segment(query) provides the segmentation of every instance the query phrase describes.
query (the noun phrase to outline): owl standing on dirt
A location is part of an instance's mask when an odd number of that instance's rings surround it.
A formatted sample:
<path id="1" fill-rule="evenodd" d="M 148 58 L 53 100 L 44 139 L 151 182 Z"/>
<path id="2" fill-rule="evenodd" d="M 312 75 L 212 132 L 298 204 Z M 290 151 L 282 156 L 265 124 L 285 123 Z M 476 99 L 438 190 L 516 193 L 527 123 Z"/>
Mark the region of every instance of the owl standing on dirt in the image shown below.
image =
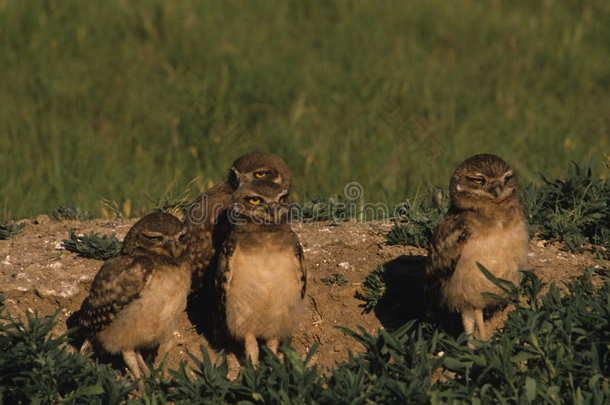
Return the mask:
<path id="1" fill-rule="evenodd" d="M 164 213 L 153 213 L 142 218 L 129 230 L 124 240 L 121 253 L 105 262 L 96 275 L 91 286 L 89 295 L 82 304 L 79 316 L 79 321 L 87 336 L 80 353 L 87 353 L 96 343 L 111 354 L 121 353 L 128 367 L 136 378 L 150 374 L 139 349 L 159 347 L 158 353 L 162 357 L 172 344 L 178 318 L 185 308 L 190 285 L 190 268 L 182 256 L 185 246 L 186 227 L 174 216 Z"/>
<path id="2" fill-rule="evenodd" d="M 525 268 L 527 259 L 528 237 L 523 209 L 519 201 L 516 188 L 516 177 L 509 165 L 498 156 L 491 154 L 480 154 L 470 157 L 457 167 L 450 180 L 450 207 L 444 218 L 435 230 L 429 250 L 429 256 L 426 268 L 426 279 L 425 288 L 429 309 L 434 306 L 444 306 L 451 310 L 460 312 L 465 332 L 473 335 L 476 329 L 478 339 L 487 339 L 482 309 L 496 303 L 494 299 L 481 296 L 482 291 L 501 294 L 501 290 L 487 279 L 477 266 L 477 262 L 484 266 L 496 277 L 518 284 L 521 275 L 519 271 Z"/>
<path id="3" fill-rule="evenodd" d="M 235 160 L 230 168 L 227 181 L 216 185 L 210 188 L 191 204 L 185 219 L 189 235 L 189 258 L 193 272 L 192 290 L 199 290 L 204 283 L 204 278 L 216 251 L 220 249 L 229 229 L 226 219 L 226 211 L 231 202 L 233 193 L 241 184 L 257 180 L 267 180 L 279 184 L 289 193 L 292 185 L 292 179 L 289 171 L 284 161 L 279 157 L 270 153 L 256 151 L 252 151 L 241 156 Z"/>
<path id="4" fill-rule="evenodd" d="M 257 339 L 263 339 L 271 350 L 276 354 L 280 339 L 290 338 L 298 328 L 305 309 L 304 299 L 306 287 L 306 274 L 303 264 L 302 248 L 296 235 L 291 229 L 288 221 L 290 208 L 285 204 L 288 191 L 280 185 L 269 181 L 257 181 L 241 185 L 235 192 L 227 214 L 231 224 L 231 231 L 220 252 L 216 282 L 220 297 L 220 313 L 231 336 L 245 344 L 245 354 L 254 364 L 258 364 L 259 350 Z"/>

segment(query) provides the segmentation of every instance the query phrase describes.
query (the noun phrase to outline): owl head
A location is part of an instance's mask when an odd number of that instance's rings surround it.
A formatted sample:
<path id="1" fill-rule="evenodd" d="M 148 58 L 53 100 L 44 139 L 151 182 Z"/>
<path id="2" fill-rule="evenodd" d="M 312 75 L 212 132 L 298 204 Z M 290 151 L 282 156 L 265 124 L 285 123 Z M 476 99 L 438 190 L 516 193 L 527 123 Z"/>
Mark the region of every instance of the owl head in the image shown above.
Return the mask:
<path id="1" fill-rule="evenodd" d="M 155 212 L 145 216 L 135 223 L 126 235 L 123 244 L 122 253 L 128 255 L 135 256 L 151 254 L 172 259 L 178 259 L 184 251 L 187 232 L 186 226 L 173 215 L 166 213 Z"/>
<path id="2" fill-rule="evenodd" d="M 450 194 L 452 206 L 462 209 L 475 209 L 479 204 L 498 203 L 503 202 L 509 198 L 516 198 L 516 189 L 517 181 L 516 176 L 510 166 L 501 158 L 493 154 L 478 154 L 467 159 L 458 165 L 453 174 L 450 181 Z"/>
<path id="3" fill-rule="evenodd" d="M 289 217 L 290 209 L 287 203 L 288 190 L 276 183 L 266 180 L 260 180 L 242 184 L 235 192 L 228 213 L 230 221 L 235 224 L 243 224 L 247 223 L 262 224 L 277 224 L 286 223 Z"/>
<path id="4" fill-rule="evenodd" d="M 270 153 L 256 151 L 252 151 L 241 156 L 234 161 L 228 175 L 228 182 L 236 189 L 242 184 L 258 180 L 267 180 L 279 184 L 289 192 L 292 185 L 292 179 L 286 163 L 280 157 Z"/>

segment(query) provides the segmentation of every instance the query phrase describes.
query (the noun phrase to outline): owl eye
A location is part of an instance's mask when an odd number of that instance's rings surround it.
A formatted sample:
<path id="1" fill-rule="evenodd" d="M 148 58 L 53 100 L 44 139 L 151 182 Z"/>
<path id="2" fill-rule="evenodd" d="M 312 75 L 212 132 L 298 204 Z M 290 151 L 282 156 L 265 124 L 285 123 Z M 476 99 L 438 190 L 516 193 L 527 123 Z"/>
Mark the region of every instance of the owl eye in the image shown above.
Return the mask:
<path id="1" fill-rule="evenodd" d="M 282 196 L 279 198 L 279 202 L 283 204 L 284 203 L 286 202 L 286 196 Z"/>
<path id="2" fill-rule="evenodd" d="M 148 239 L 152 241 L 162 241 L 163 237 L 158 235 L 145 235 L 147 234 L 143 235 Z"/>
<path id="3" fill-rule="evenodd" d="M 480 178 L 470 178 L 470 180 L 476 184 L 482 184 L 486 181 L 484 179 Z"/>
<path id="4" fill-rule="evenodd" d="M 507 175 L 504 180 L 504 182 L 505 184 L 509 182 L 510 179 L 512 179 L 513 175 Z"/>
<path id="5" fill-rule="evenodd" d="M 252 197 L 248 199 L 248 202 L 253 205 L 256 205 L 260 203 L 261 201 L 259 197 Z"/>
<path id="6" fill-rule="evenodd" d="M 256 178 L 261 178 L 265 177 L 267 173 L 263 171 L 257 171 L 259 172 L 255 172 L 254 174 Z"/>

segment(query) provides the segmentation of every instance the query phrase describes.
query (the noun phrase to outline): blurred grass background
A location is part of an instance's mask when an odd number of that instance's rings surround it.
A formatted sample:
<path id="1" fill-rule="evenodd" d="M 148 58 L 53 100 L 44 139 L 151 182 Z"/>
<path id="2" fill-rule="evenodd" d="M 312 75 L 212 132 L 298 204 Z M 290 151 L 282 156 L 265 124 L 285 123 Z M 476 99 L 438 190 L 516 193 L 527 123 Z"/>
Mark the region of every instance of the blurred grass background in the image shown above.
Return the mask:
<path id="1" fill-rule="evenodd" d="M 0 0 L 0 219 L 33 217 L 67 201 L 102 216 L 102 199 L 114 200 L 126 215 L 136 216 L 152 208 L 150 199 L 184 191 L 194 177 L 191 194 L 223 180 L 233 159 L 251 149 L 267 150 L 285 158 L 295 178 L 293 199 L 301 201 L 341 191 L 348 181 L 362 182 L 365 202 L 397 203 L 423 186 L 446 185 L 454 166 L 473 153 L 492 152 L 501 155 L 519 172 L 522 184 L 537 179 L 536 172 L 560 177 L 571 159 L 586 164 L 592 157 L 599 162 L 610 153 L 610 4 L 607 0 L 519 1 L 438 0 L 354 1 L 274 1 L 49 0 Z"/>

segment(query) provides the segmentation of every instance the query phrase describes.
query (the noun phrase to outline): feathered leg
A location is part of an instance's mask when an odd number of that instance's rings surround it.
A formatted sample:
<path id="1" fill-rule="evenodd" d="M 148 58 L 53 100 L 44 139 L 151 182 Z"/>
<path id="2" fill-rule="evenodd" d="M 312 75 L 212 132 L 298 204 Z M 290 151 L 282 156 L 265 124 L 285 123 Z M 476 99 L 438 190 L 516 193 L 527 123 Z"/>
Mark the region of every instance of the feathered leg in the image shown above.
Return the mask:
<path id="1" fill-rule="evenodd" d="M 472 308 L 466 308 L 461 311 L 462 321 L 465 332 L 472 335 L 474 333 L 475 321 L 475 310 Z"/>
<path id="2" fill-rule="evenodd" d="M 140 379 L 142 376 L 142 372 L 139 365 L 139 360 L 138 356 L 139 354 L 132 350 L 129 350 L 122 353 L 124 361 L 133 375 L 135 379 Z M 145 389 L 144 384 L 142 380 L 140 380 L 138 385 L 140 394 L 145 394 Z M 148 368 L 145 369 L 148 370 Z"/>
<path id="3" fill-rule="evenodd" d="M 476 330 L 478 331 L 477 338 L 480 340 L 487 340 L 488 336 L 484 320 L 483 313 L 483 309 L 479 308 L 474 311 L 475 319 Z"/>
<path id="4" fill-rule="evenodd" d="M 245 336 L 245 354 L 247 359 L 249 358 L 253 365 L 258 365 L 259 351 L 258 343 L 256 338 L 252 332 L 247 332 Z"/>

